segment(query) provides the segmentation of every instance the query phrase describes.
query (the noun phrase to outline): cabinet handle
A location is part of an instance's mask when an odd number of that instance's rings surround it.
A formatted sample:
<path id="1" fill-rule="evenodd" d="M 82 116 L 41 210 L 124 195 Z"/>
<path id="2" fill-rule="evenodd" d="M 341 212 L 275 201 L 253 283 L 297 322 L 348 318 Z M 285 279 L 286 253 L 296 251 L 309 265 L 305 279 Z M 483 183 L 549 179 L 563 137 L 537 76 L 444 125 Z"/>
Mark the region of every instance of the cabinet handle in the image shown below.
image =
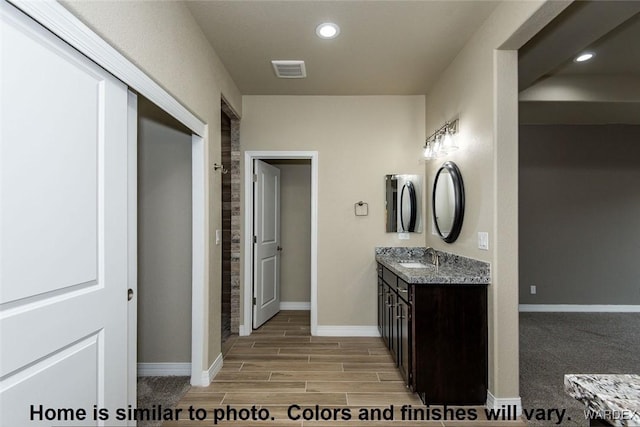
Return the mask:
<path id="1" fill-rule="evenodd" d="M 407 293 L 409 291 L 406 289 L 400 289 L 399 287 L 398 291 L 403 293 Z"/>
<path id="2" fill-rule="evenodd" d="M 388 307 L 392 308 L 396 306 L 393 304 L 387 303 L 387 307 Z"/>
<path id="3" fill-rule="evenodd" d="M 396 319 L 400 320 L 405 318 L 405 316 L 399 315 L 395 317 L 397 318 Z"/>

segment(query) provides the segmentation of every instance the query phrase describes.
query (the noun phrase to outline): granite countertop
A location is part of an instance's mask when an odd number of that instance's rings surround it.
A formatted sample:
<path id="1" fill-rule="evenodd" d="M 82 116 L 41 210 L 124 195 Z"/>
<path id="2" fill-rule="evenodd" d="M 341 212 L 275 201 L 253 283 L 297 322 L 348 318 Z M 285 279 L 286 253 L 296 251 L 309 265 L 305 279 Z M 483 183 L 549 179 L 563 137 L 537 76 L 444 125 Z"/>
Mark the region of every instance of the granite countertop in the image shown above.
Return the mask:
<path id="1" fill-rule="evenodd" d="M 440 262 L 438 270 L 431 263 L 430 255 L 426 255 L 426 248 L 388 248 L 376 248 L 376 261 L 384 266 L 408 283 L 415 284 L 471 284 L 488 285 L 490 281 L 490 267 L 488 263 L 440 251 L 437 251 Z M 429 266 L 426 268 L 406 268 L 401 261 L 421 262 Z"/>
<path id="2" fill-rule="evenodd" d="M 589 411 L 593 411 L 592 416 L 603 419 L 615 426 L 640 426 L 640 375 L 608 374 L 567 374 L 564 379 L 565 391 L 574 398 L 584 403 Z"/>

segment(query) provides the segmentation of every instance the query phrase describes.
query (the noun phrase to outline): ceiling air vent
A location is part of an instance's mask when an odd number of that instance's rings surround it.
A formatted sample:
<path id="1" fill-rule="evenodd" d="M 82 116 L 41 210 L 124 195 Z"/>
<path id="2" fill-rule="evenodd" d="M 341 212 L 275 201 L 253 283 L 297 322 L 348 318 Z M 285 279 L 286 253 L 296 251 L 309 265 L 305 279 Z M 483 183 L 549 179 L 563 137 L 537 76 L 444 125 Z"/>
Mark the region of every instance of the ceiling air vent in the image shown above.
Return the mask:
<path id="1" fill-rule="evenodd" d="M 275 73 L 278 78 L 306 78 L 306 70 L 304 61 L 300 60 L 273 60 L 272 63 Z"/>

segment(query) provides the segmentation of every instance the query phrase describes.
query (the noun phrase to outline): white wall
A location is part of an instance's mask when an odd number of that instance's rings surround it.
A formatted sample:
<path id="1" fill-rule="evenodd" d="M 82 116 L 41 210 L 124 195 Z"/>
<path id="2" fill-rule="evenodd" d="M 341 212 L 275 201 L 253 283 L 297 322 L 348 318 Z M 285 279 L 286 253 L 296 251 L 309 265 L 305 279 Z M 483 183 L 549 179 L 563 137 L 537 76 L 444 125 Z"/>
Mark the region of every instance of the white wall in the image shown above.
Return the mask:
<path id="1" fill-rule="evenodd" d="M 640 304 L 640 195 L 640 126 L 618 125 L 592 125 L 578 126 L 558 125 L 534 126 L 520 126 L 520 304 Z M 528 287 L 533 284 L 537 285 L 537 295 L 531 295 Z"/>
<path id="2" fill-rule="evenodd" d="M 192 220 L 191 215 L 191 134 L 177 128 L 170 117 L 158 112 L 158 108 L 140 98 L 139 103 L 138 143 L 138 363 L 168 363 L 191 362 L 191 247 Z"/>
<path id="3" fill-rule="evenodd" d="M 421 246 L 424 242 L 424 234 L 413 234 L 410 240 L 399 240 L 395 234 L 385 233 L 384 204 L 385 200 L 384 175 L 392 173 L 407 173 L 422 174 L 424 166 L 419 161 L 424 140 L 424 96 L 244 96 L 240 137 L 242 150 L 291 150 L 318 151 L 319 176 L 318 237 L 318 325 L 366 326 L 376 327 L 376 277 L 374 251 L 375 246 Z M 353 205 L 361 200 L 369 203 L 369 216 L 356 218 Z"/>
<path id="4" fill-rule="evenodd" d="M 221 229 L 220 174 L 212 173 L 213 164 L 220 158 L 220 100 L 222 95 L 231 107 L 238 113 L 242 111 L 242 99 L 238 89 L 187 8 L 183 3 L 171 1 L 67 1 L 62 4 L 87 25 L 162 86 L 187 108 L 208 125 L 208 135 L 202 135 L 205 139 L 205 174 L 207 181 L 205 191 L 206 219 L 206 255 L 208 262 L 205 279 L 209 284 L 204 298 L 210 303 L 205 311 L 206 321 L 203 339 L 205 343 L 202 370 L 207 370 L 220 353 L 220 310 L 221 278 L 219 272 L 221 268 L 221 247 L 215 245 L 215 229 Z"/>

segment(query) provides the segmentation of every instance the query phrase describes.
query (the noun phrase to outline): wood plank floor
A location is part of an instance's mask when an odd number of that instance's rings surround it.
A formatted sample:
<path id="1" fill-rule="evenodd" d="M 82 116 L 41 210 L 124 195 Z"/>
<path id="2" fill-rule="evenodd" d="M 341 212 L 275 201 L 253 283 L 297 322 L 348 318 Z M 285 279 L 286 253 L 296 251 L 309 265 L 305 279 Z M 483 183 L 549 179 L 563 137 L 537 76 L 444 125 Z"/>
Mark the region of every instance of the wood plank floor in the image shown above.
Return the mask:
<path id="1" fill-rule="evenodd" d="M 436 411 L 444 408 L 423 405 L 418 397 L 407 389 L 381 338 L 345 337 L 310 337 L 309 311 L 282 311 L 249 337 L 236 337 L 225 354 L 223 367 L 209 387 L 192 387 L 179 403 L 177 409 L 181 410 L 177 421 L 165 421 L 163 426 L 189 427 L 228 424 L 247 426 L 394 426 L 526 426 L 523 421 L 487 422 L 483 407 L 449 408 L 449 414 L 458 409 L 469 415 L 476 413 L 477 420 L 454 421 L 434 419 Z M 402 407 L 409 408 L 417 414 L 430 412 L 429 420 L 403 420 Z"/>

